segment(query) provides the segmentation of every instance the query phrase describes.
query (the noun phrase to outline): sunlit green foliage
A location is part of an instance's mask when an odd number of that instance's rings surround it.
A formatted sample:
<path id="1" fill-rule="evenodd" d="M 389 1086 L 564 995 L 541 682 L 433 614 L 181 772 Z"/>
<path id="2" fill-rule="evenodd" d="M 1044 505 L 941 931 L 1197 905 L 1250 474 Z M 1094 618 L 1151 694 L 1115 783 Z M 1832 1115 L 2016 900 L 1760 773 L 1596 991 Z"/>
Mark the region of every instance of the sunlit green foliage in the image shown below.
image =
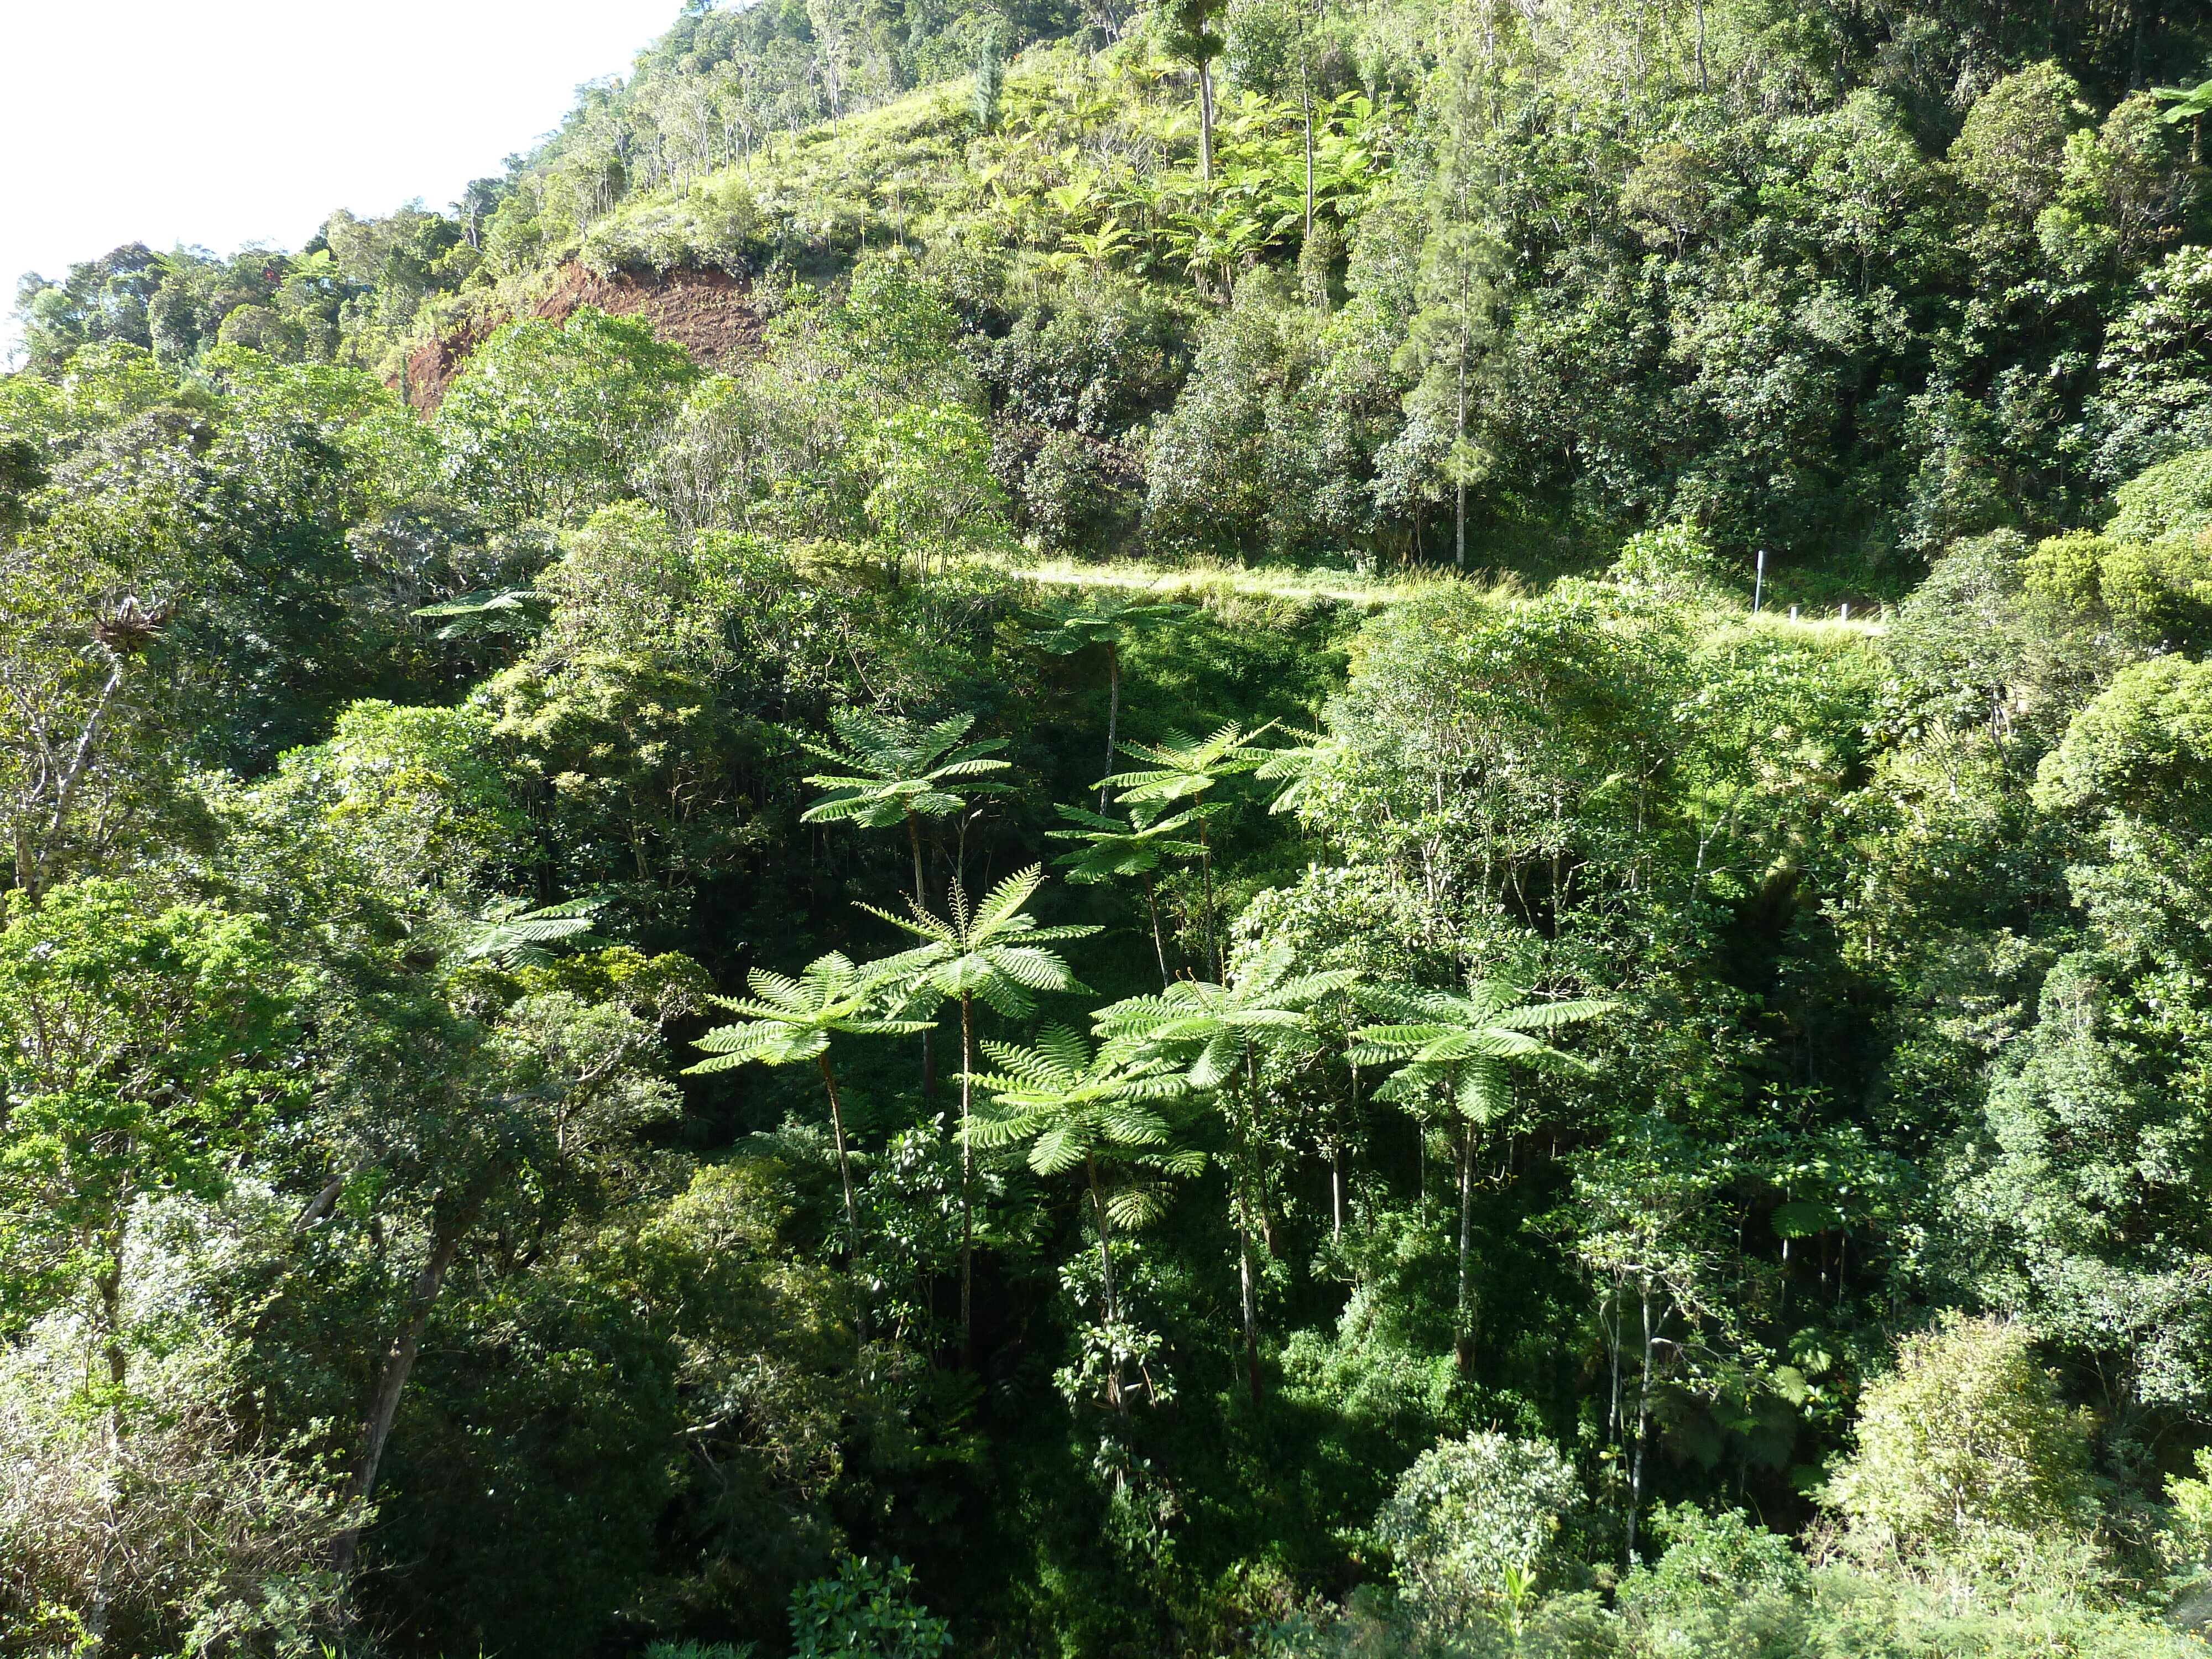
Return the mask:
<path id="1" fill-rule="evenodd" d="M 2205 20 L 2193 12 L 1912 3 L 1850 17 L 1707 0 L 1664 9 L 1196 3 L 1170 10 L 829 1 L 693 8 L 543 143 L 443 210 L 334 215 L 299 252 L 119 250 L 22 286 L 23 369 L 0 379 L 0 1650 L 120 1658 L 997 1653 L 1853 1659 L 1943 1654 L 2200 1655 L 2212 1510 L 2212 273 L 2204 249 Z"/>

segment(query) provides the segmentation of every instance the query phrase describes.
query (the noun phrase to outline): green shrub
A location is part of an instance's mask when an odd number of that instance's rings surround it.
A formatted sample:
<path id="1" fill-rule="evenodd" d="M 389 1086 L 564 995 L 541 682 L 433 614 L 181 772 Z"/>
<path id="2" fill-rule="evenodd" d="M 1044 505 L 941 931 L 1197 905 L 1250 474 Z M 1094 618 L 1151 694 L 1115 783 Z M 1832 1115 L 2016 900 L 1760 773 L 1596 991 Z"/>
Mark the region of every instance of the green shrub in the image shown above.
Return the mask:
<path id="1" fill-rule="evenodd" d="M 2148 543 L 2172 533 L 2198 531 L 2212 526 L 2212 449 L 2190 452 L 2149 468 L 2118 488 L 2115 496 L 2118 514 L 2104 528 L 2105 536 L 2117 542 Z"/>
<path id="2" fill-rule="evenodd" d="M 1376 1519 L 1375 1532 L 1396 1558 L 1396 1578 L 1407 1600 L 1427 1618 L 1449 1627 L 1468 1624 L 1486 1614 L 1513 1612 L 1527 1602 L 1553 1565 L 1562 1516 L 1581 1503 L 1580 1486 L 1566 1460 L 1551 1443 L 1489 1431 L 1443 1443 L 1422 1455 L 1403 1475 Z"/>
<path id="3" fill-rule="evenodd" d="M 912 1570 L 895 1558 L 886 1566 L 848 1555 L 835 1574 L 802 1584 L 793 1591 L 792 1608 L 794 1659 L 929 1659 L 952 1646 L 949 1623 L 929 1613 L 912 1594 Z"/>
<path id="4" fill-rule="evenodd" d="M 750 274 L 763 252 L 761 217 L 751 192 L 740 179 L 726 175 L 696 186 L 680 197 L 629 204 L 593 225 L 585 237 L 580 257 L 585 266 L 605 276 L 622 270 L 650 270 L 662 273 L 678 267 L 720 270 L 738 276 Z"/>
<path id="5" fill-rule="evenodd" d="M 1674 522 L 1637 533 L 1627 539 L 1609 573 L 1613 580 L 1624 587 L 1681 601 L 1709 601 L 1724 593 L 1732 584 L 1724 562 L 1704 531 L 1693 523 Z"/>
<path id="6" fill-rule="evenodd" d="M 1954 1317 L 1901 1342 L 1895 1372 L 1869 1385 L 1860 1409 L 1857 1451 L 1827 1485 L 1825 1500 L 1847 1517 L 1855 1540 L 1876 1554 L 1908 1558 L 1973 1553 L 2010 1538 L 2081 1535 L 2095 1519 L 2082 1415 L 2061 1405 L 2050 1376 L 2035 1360 L 2025 1328 L 2010 1321 Z"/>
<path id="7" fill-rule="evenodd" d="M 1656 1565 L 1631 1571 L 1619 1587 L 1618 1607 L 1640 1648 L 1656 1654 L 1686 1656 L 1763 1655 L 1797 1651 L 1810 1580 L 1807 1568 L 1789 1540 L 1766 1529 L 1737 1510 L 1710 1515 L 1689 1504 L 1655 1510 L 1650 1529 L 1667 1547 Z"/>

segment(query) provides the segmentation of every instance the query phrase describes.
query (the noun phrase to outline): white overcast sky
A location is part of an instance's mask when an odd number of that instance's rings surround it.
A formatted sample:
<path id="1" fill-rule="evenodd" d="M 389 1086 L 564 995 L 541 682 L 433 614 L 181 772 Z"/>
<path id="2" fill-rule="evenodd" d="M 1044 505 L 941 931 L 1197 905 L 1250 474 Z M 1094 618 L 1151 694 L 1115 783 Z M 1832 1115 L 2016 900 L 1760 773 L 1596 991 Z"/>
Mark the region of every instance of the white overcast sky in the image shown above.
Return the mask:
<path id="1" fill-rule="evenodd" d="M 581 82 L 627 71 L 632 55 L 676 19 L 680 0 L 371 0 L 371 4 L 302 3 L 287 0 L 0 0 L 0 154 L 8 162 L 0 191 L 0 361 L 15 344 L 8 313 L 21 272 L 62 277 L 67 265 L 135 240 L 162 251 L 181 242 L 225 252 L 252 240 L 296 249 L 335 207 L 381 215 L 416 197 L 438 208 L 557 124 Z"/>

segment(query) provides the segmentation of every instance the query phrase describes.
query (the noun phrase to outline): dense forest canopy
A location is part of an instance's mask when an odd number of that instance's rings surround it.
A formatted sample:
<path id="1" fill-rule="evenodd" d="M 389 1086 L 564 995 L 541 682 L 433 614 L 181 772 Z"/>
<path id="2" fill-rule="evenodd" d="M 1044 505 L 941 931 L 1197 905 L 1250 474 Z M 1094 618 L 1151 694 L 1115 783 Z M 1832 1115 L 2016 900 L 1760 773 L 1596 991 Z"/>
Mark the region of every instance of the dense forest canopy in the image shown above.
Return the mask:
<path id="1" fill-rule="evenodd" d="M 1172 0 L 1163 5 L 769 0 L 685 13 L 550 137 L 447 209 L 334 216 L 301 251 L 120 248 L 19 290 L 26 356 L 0 396 L 0 1655 L 705 1659 L 814 1656 L 2191 1656 L 2212 1612 L 2212 21 L 2198 6 L 1568 0 Z"/>

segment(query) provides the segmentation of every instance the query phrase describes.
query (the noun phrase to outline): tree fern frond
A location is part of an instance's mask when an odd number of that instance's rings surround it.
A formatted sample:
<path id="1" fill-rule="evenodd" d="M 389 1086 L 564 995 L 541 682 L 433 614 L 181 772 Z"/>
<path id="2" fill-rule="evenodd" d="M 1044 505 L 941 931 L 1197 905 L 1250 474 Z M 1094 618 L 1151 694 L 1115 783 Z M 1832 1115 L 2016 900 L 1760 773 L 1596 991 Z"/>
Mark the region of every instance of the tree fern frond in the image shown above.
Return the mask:
<path id="1" fill-rule="evenodd" d="M 1550 1030 L 1599 1018 L 1616 1011 L 1620 1006 L 1616 1001 L 1607 1000 L 1577 1000 L 1533 1005 L 1512 1010 L 1498 1017 L 1498 1024 L 1518 1030 Z"/>
<path id="2" fill-rule="evenodd" d="M 1108 1197 L 1106 1206 L 1109 1220 L 1116 1225 L 1132 1231 L 1147 1225 L 1166 1212 L 1172 1204 L 1173 1190 L 1150 1183 L 1133 1183 L 1120 1188 Z"/>

